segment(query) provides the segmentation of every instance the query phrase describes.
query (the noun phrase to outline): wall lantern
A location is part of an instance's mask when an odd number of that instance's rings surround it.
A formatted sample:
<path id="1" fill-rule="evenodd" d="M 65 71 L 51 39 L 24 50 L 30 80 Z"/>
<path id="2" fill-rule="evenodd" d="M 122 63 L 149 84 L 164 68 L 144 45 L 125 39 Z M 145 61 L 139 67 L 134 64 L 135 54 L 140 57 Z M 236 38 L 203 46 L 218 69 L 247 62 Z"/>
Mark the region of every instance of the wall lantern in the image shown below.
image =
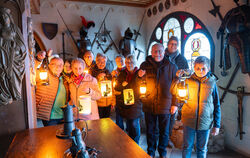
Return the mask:
<path id="1" fill-rule="evenodd" d="M 79 114 L 82 114 L 87 115 L 91 114 L 91 96 L 87 95 L 82 95 L 81 96 L 80 95 L 78 99 L 79 103 L 78 106 Z"/>
<path id="2" fill-rule="evenodd" d="M 125 106 L 126 105 L 133 105 L 134 103 L 134 94 L 133 89 L 124 89 L 123 92 L 123 97 Z"/>
<path id="3" fill-rule="evenodd" d="M 108 97 L 112 96 L 112 82 L 109 80 L 104 80 L 106 81 L 101 81 L 100 84 L 102 97 Z"/>

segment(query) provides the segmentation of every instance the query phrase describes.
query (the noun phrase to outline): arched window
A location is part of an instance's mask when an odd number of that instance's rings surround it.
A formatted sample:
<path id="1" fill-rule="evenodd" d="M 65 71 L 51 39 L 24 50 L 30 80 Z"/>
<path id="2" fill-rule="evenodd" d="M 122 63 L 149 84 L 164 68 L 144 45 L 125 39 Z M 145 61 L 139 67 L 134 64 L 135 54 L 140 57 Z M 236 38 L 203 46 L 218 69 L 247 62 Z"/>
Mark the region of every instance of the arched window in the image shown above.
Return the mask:
<path id="1" fill-rule="evenodd" d="M 151 49 L 152 45 L 158 42 L 163 44 L 166 49 L 169 38 L 173 35 L 179 38 L 179 45 L 178 49 L 186 58 L 191 69 L 193 66 L 192 61 L 198 56 L 202 55 L 208 57 L 211 61 L 211 71 L 214 72 L 214 44 L 211 36 L 205 26 L 198 18 L 191 14 L 186 12 L 175 12 L 168 15 L 159 22 L 152 34 L 150 40 L 148 47 L 148 55 L 152 54 L 151 53 Z"/>

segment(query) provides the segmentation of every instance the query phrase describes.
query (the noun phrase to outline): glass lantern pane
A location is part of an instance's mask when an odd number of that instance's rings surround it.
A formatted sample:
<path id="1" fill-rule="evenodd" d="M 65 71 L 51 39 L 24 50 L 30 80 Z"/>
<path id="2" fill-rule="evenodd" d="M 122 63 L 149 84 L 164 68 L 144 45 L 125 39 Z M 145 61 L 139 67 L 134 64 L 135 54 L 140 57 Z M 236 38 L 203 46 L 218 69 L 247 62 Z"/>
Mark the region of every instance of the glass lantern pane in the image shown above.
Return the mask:
<path id="1" fill-rule="evenodd" d="M 179 21 L 175 18 L 170 18 L 166 23 L 164 27 L 163 34 L 163 42 L 164 48 L 167 48 L 167 43 L 170 37 L 174 35 L 175 36 L 179 39 L 179 44 L 178 49 L 180 52 L 181 44 L 181 40 L 180 42 L 181 36 L 181 29 Z"/>
<path id="2" fill-rule="evenodd" d="M 208 39 L 205 34 L 201 33 L 196 33 L 192 35 L 187 39 L 184 49 L 184 55 L 188 62 L 189 68 L 191 68 L 192 71 L 193 69 L 193 65 L 192 60 L 196 60 L 194 59 L 198 56 L 206 56 L 209 60 L 211 56 L 211 45 Z"/>
<path id="3" fill-rule="evenodd" d="M 151 55 L 152 46 L 158 42 L 154 41 L 150 44 L 150 46 L 148 51 L 148 55 Z"/>

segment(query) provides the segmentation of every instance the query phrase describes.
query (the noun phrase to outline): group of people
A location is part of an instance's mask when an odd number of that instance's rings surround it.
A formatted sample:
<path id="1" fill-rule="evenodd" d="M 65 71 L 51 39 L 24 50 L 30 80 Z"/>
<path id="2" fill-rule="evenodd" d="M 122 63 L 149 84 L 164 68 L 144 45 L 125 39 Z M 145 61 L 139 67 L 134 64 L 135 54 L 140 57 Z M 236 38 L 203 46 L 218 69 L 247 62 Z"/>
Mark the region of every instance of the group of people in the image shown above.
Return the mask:
<path id="1" fill-rule="evenodd" d="M 182 107 L 182 120 L 184 128 L 183 157 L 190 158 L 191 156 L 195 138 L 197 143 L 196 147 L 198 157 L 206 157 L 207 147 L 210 130 L 213 135 L 217 135 L 219 132 L 221 116 L 219 98 L 216 83 L 217 79 L 210 71 L 210 63 L 209 59 L 203 56 L 198 57 L 194 62 L 194 73 L 185 81 L 189 86 L 189 97 L 184 104 L 180 104 L 177 98 L 176 90 L 179 79 L 184 73 L 183 69 L 188 69 L 187 60 L 177 51 L 178 43 L 178 39 L 173 35 L 169 40 L 165 51 L 162 44 L 158 43 L 152 46 L 151 55 L 147 56 L 145 61 L 137 69 L 135 57 L 130 54 L 125 57 L 118 55 L 115 59 L 117 69 L 111 72 L 106 67 L 107 58 L 104 54 L 98 53 L 94 62 L 94 54 L 90 51 L 85 52 L 82 58 L 77 58 L 64 61 L 59 57 L 55 57 L 51 59 L 48 65 L 49 69 L 49 84 L 46 86 L 39 84 L 39 79 L 37 79 L 36 92 L 36 96 L 37 118 L 42 120 L 44 126 L 59 124 L 63 119 L 63 113 L 60 107 L 66 104 L 77 105 L 79 95 L 87 95 L 91 97 L 91 114 L 87 115 L 79 114 L 78 118 L 86 120 L 97 120 L 95 119 L 110 117 L 111 110 L 115 108 L 116 116 L 116 123 L 121 129 L 125 130 L 134 141 L 139 145 L 140 133 L 140 120 L 144 114 L 146 126 L 147 146 L 148 144 L 147 152 L 151 157 L 155 157 L 155 152 L 157 148 L 161 158 L 165 158 L 167 154 L 167 147 L 178 108 Z M 117 83 L 113 86 L 113 95 L 108 97 L 102 96 L 100 89 L 100 82 L 107 80 Z M 134 99 L 133 103 L 128 105 L 124 99 L 126 90 L 130 90 Z M 36 65 L 39 66 L 46 56 L 46 52 L 38 52 L 36 59 Z M 145 95 L 141 95 L 139 89 L 141 83 L 146 83 L 146 87 L 147 91 Z M 126 126 L 123 125 L 125 120 Z"/>

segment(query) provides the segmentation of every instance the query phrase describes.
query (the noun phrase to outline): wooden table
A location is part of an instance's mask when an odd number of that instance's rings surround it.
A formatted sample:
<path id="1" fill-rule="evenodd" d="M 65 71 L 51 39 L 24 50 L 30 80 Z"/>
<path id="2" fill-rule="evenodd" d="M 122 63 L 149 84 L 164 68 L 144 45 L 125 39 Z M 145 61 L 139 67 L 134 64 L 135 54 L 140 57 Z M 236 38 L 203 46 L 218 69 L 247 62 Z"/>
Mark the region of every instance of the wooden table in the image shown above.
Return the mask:
<path id="1" fill-rule="evenodd" d="M 63 158 L 64 153 L 71 145 L 71 139 L 60 139 L 56 137 L 56 131 L 62 127 L 62 125 L 58 125 L 56 126 L 50 126 L 39 128 L 34 129 L 30 129 L 17 133 L 10 146 L 6 155 L 6 158 L 43 158 Z M 102 152 L 97 155 L 98 158 L 150 158 L 150 156 L 145 152 L 124 132 L 110 119 L 108 117 L 107 119 L 103 119 L 91 121 L 87 121 L 89 129 L 92 129 L 88 133 L 87 137 L 85 141 L 86 145 L 90 147 L 94 147 Z M 77 123 L 77 127 L 85 127 L 84 122 Z"/>

